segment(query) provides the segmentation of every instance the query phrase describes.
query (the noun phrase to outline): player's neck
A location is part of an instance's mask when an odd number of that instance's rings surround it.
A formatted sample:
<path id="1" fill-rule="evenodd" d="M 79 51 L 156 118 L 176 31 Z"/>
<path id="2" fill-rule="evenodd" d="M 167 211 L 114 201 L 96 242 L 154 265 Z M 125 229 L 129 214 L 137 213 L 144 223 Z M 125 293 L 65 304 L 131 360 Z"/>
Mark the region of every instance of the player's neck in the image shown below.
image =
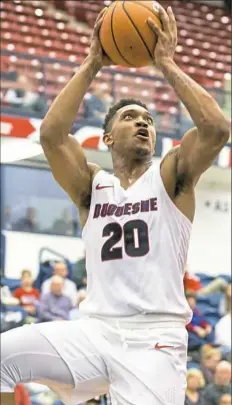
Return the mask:
<path id="1" fill-rule="evenodd" d="M 124 188 L 128 188 L 129 187 L 138 180 L 138 178 L 142 176 L 152 164 L 152 160 L 149 156 L 146 160 L 130 160 L 127 158 L 123 158 L 113 157 L 113 161 L 114 175 L 120 179 L 121 186 Z"/>

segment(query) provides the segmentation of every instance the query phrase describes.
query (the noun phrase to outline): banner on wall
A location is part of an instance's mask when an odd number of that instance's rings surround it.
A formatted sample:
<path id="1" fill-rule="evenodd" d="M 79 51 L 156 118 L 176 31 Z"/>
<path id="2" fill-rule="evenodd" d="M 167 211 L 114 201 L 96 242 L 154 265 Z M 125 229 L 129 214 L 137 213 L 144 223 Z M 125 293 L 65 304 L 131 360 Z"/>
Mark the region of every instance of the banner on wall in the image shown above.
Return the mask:
<path id="1" fill-rule="evenodd" d="M 9 160 L 11 161 L 23 159 L 41 154 L 42 150 L 39 146 L 39 130 L 42 120 L 29 118 L 2 115 L 0 123 L 0 135 L 7 138 L 17 138 L 18 141 L 23 139 L 29 141 L 28 145 L 37 144 L 38 148 L 36 149 L 31 147 L 26 151 L 22 152 L 23 158 L 18 149 L 17 159 L 13 158 Z M 80 143 L 83 148 L 89 149 L 93 149 L 101 151 L 107 151 L 107 147 L 103 144 L 102 137 L 103 131 L 101 128 L 91 127 L 84 127 L 73 132 L 73 134 Z M 232 160 L 231 147 L 225 146 L 213 164 L 221 168 L 227 168 L 231 167 Z M 162 137 L 157 148 L 157 157 L 163 157 L 172 147 L 177 145 L 181 141 L 166 137 Z M 3 150 L 2 152 L 2 162 L 9 162 L 8 152 L 7 156 L 8 160 L 5 160 Z M 16 146 L 20 148 L 19 141 Z M 22 148 L 26 148 L 25 144 Z M 11 145 L 11 151 L 13 146 Z"/>

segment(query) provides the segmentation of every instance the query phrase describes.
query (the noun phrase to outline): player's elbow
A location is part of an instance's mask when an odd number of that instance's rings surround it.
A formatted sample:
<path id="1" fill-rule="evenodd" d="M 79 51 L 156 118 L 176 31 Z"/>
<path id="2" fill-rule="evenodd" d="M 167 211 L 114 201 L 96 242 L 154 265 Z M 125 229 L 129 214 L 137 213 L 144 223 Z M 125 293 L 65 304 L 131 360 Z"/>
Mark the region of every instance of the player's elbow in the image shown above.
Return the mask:
<path id="1" fill-rule="evenodd" d="M 204 133 L 207 139 L 210 138 L 213 143 L 219 145 L 217 144 L 222 145 L 226 144 L 229 140 L 230 136 L 230 122 L 224 117 L 220 117 L 217 119 L 215 118 L 213 122 L 209 120 L 210 121 L 206 120 L 204 126 L 202 133 Z"/>

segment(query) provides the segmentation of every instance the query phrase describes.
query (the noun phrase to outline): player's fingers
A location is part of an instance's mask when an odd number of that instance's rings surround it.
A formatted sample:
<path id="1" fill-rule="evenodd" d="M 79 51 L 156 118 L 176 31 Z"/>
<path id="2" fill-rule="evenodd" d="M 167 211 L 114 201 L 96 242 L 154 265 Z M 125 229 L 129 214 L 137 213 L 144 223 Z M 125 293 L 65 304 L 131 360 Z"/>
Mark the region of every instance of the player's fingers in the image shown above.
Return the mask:
<path id="1" fill-rule="evenodd" d="M 105 7 L 98 15 L 97 19 L 96 20 L 95 24 L 100 20 L 105 13 L 107 9 L 107 7 Z"/>
<path id="2" fill-rule="evenodd" d="M 158 27 L 152 19 L 150 16 L 147 21 L 147 23 L 153 32 L 158 36 L 160 36 L 162 34 L 162 30 Z"/>
<path id="3" fill-rule="evenodd" d="M 100 29 L 104 18 L 104 16 L 103 16 L 95 23 L 94 30 L 94 36 L 98 36 L 99 34 Z"/>
<path id="4" fill-rule="evenodd" d="M 169 16 L 170 24 L 171 28 L 173 33 L 177 36 L 177 27 L 176 20 L 175 16 L 171 7 L 169 6 L 167 10 Z"/>
<path id="5" fill-rule="evenodd" d="M 164 30 L 165 31 L 169 31 L 170 29 L 170 23 L 169 16 L 165 9 L 159 4 L 159 16 L 161 20 Z"/>

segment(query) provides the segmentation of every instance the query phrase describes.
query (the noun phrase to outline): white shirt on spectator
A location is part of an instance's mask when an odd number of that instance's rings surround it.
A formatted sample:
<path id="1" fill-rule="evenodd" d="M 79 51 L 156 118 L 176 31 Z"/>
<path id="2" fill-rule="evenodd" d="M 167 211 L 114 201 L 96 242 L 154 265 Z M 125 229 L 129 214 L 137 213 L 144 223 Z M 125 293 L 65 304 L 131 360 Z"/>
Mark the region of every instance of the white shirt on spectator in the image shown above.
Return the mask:
<path id="1" fill-rule="evenodd" d="M 231 347 L 231 314 L 229 313 L 222 317 L 216 325 L 215 328 L 215 342 L 220 345 L 226 347 Z"/>
<path id="2" fill-rule="evenodd" d="M 72 304 L 75 308 L 77 305 L 77 300 L 78 296 L 77 289 L 75 284 L 72 280 L 65 278 L 64 281 L 64 292 L 63 290 L 64 295 L 69 297 L 72 302 Z M 42 295 L 43 295 L 51 291 L 51 288 L 50 288 L 52 280 L 52 277 L 43 282 L 41 289 Z"/>

